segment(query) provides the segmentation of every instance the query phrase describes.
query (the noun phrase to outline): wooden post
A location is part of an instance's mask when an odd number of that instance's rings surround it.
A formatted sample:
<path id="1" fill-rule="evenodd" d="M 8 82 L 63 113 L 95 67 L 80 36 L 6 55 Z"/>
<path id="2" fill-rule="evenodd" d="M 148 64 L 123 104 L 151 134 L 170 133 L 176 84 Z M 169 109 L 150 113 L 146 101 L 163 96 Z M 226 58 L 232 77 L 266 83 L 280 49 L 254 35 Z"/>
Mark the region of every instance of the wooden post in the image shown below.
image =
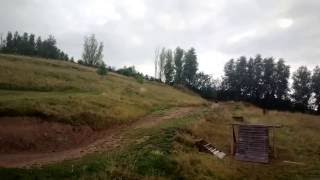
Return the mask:
<path id="1" fill-rule="evenodd" d="M 277 158 L 277 154 L 275 144 L 275 127 L 272 127 L 273 131 L 273 150 L 274 158 Z"/>
<path id="2" fill-rule="evenodd" d="M 232 131 L 231 144 L 231 155 L 234 155 L 234 137 L 235 139 L 234 134 L 234 126 L 232 123 L 231 128 L 232 126 Z"/>

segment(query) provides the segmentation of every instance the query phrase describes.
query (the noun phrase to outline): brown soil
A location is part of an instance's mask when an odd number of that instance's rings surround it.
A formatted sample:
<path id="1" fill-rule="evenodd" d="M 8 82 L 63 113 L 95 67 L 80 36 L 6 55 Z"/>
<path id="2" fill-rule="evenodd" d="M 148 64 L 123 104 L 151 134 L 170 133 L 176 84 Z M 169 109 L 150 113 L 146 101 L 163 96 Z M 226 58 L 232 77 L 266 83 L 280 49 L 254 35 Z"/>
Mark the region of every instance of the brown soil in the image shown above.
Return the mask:
<path id="1" fill-rule="evenodd" d="M 0 119 L 0 154 L 13 154 L 17 153 L 38 152 L 52 152 L 59 151 L 78 145 L 85 144 L 95 139 L 97 135 L 90 127 L 84 126 L 73 126 L 61 123 L 42 121 L 38 118 L 24 117 L 4 117 Z"/>
<path id="2" fill-rule="evenodd" d="M 43 121 L 37 118 L 25 117 L 4 117 L 0 118 L 0 167 L 12 167 L 27 168 L 33 166 L 40 166 L 65 160 L 79 158 L 90 153 L 109 150 L 121 146 L 123 140 L 123 136 L 129 129 L 149 128 L 171 119 L 186 116 L 196 109 L 193 107 L 184 107 L 171 110 L 162 115 L 149 115 L 129 125 L 124 125 L 112 128 L 102 131 L 95 131 L 87 126 L 73 126 L 61 123 Z"/>

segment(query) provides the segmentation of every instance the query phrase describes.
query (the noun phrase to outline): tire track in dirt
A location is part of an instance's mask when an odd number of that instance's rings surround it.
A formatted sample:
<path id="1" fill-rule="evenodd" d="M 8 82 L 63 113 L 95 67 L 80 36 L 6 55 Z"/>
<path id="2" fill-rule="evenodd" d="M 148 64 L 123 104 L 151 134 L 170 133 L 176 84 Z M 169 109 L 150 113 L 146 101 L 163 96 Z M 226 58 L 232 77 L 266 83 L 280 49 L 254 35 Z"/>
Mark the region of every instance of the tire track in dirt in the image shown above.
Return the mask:
<path id="1" fill-rule="evenodd" d="M 49 164 L 60 162 L 66 160 L 76 159 L 88 154 L 96 152 L 101 152 L 121 147 L 124 135 L 131 129 L 147 128 L 151 128 L 171 119 L 183 117 L 193 113 L 200 108 L 196 107 L 180 107 L 171 109 L 161 115 L 149 115 L 142 118 L 135 122 L 128 125 L 124 125 L 115 127 L 102 131 L 100 138 L 86 145 L 77 148 L 65 150 L 57 152 L 37 153 L 30 153 L 8 154 L 0 154 L 0 167 L 13 168 L 29 168 L 34 166 L 39 167 Z"/>

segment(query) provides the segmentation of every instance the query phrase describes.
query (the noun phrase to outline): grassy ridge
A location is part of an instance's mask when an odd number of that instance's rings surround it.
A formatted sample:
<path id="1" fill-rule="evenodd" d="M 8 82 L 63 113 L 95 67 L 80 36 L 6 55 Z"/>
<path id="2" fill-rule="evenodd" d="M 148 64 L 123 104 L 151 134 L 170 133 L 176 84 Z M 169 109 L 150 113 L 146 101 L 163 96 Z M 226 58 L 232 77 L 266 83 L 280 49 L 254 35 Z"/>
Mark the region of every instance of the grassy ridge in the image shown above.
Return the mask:
<path id="1" fill-rule="evenodd" d="M 72 63 L 19 56 L 0 55 L 0 115 L 25 116 L 42 116 L 49 120 L 53 120 L 76 124 L 88 124 L 93 127 L 105 127 L 111 124 L 132 121 L 152 111 L 173 106 L 183 106 L 198 105 L 206 102 L 200 97 L 184 93 L 171 87 L 161 84 L 153 82 L 146 82 L 142 84 L 131 78 L 112 73 L 109 73 L 107 77 L 102 78 L 96 74 L 95 69 L 82 66 Z"/>

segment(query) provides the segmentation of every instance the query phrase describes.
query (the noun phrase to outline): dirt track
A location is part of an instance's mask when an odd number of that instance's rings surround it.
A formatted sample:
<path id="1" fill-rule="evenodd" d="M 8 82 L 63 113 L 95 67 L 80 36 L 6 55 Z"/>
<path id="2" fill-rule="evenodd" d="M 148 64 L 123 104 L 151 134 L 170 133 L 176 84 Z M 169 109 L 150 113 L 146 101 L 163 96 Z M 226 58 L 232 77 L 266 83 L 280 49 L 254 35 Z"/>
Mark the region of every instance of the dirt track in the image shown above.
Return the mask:
<path id="1" fill-rule="evenodd" d="M 163 122 L 171 119 L 185 116 L 193 112 L 197 108 L 193 107 L 183 107 L 170 110 L 161 115 L 150 115 L 143 118 L 129 125 L 125 125 L 112 128 L 106 130 L 95 134 L 92 131 L 92 135 L 88 134 L 89 130 L 85 128 L 80 128 L 79 132 L 86 132 L 85 136 L 81 135 L 83 133 L 78 133 L 79 137 L 78 138 L 77 145 L 71 143 L 71 148 L 63 150 L 62 147 L 58 147 L 55 152 L 47 152 L 43 149 L 33 152 L 32 151 L 8 153 L 2 152 L 0 154 L 0 167 L 6 167 L 10 168 L 14 167 L 23 168 L 27 168 L 31 166 L 40 166 L 65 160 L 75 159 L 91 153 L 109 150 L 121 146 L 123 138 L 123 135 L 131 129 L 145 128 L 149 128 L 158 125 Z M 64 132 L 69 132 L 70 127 L 64 127 Z M 70 138 L 70 141 L 74 140 L 74 138 Z M 40 129 L 43 127 L 35 127 Z M 80 138 L 81 142 L 78 142 Z M 19 131 L 19 128 L 16 129 Z M 10 126 L 10 124 L 6 126 Z M 52 148 L 51 146 L 48 147 Z"/>

